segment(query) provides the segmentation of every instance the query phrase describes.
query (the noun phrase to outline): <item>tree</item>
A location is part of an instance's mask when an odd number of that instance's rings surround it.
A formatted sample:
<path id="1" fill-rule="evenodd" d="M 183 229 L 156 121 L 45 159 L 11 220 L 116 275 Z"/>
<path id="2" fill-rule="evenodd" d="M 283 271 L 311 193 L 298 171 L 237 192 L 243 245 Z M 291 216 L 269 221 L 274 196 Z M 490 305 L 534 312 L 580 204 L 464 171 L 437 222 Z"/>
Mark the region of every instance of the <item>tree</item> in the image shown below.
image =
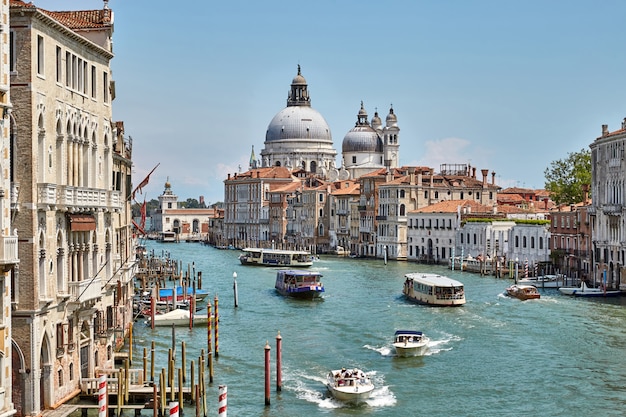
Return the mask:
<path id="1" fill-rule="evenodd" d="M 546 180 L 545 185 L 545 189 L 551 193 L 551 198 L 557 205 L 566 204 L 575 204 L 584 201 L 585 197 L 585 192 L 582 188 L 591 184 L 591 153 L 589 149 L 581 149 L 581 151 L 568 153 L 567 158 L 560 160 L 553 161 L 550 165 L 544 172 Z"/>

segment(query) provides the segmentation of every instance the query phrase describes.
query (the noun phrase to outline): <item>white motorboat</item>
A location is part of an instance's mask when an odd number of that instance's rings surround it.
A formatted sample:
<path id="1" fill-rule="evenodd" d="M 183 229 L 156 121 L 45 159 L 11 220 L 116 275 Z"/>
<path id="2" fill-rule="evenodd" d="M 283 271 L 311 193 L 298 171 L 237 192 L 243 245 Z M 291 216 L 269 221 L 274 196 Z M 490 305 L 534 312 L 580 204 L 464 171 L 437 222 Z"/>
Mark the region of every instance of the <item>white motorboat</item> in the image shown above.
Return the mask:
<path id="1" fill-rule="evenodd" d="M 565 276 L 561 274 L 555 275 L 550 274 L 540 276 L 523 278 L 518 280 L 517 283 L 523 285 L 532 285 L 538 288 L 558 288 L 564 286 L 565 280 Z"/>
<path id="2" fill-rule="evenodd" d="M 191 319 L 189 310 L 179 309 L 175 309 L 167 313 L 154 315 L 154 326 L 189 326 Z M 208 318 L 207 314 L 193 314 L 193 326 L 206 326 L 208 323 Z M 151 318 L 149 317 L 146 323 L 151 326 Z"/>
<path id="3" fill-rule="evenodd" d="M 612 297 L 621 295 L 621 291 L 617 290 L 608 290 L 604 287 L 595 288 L 593 287 L 589 287 L 583 280 L 579 287 L 562 287 L 558 289 L 562 294 L 567 295 L 579 297 Z"/>
<path id="4" fill-rule="evenodd" d="M 424 354 L 427 349 L 430 339 L 420 331 L 406 330 L 399 330 L 395 332 L 393 345 L 396 351 L 396 355 L 401 357 L 420 356 Z"/>
<path id="5" fill-rule="evenodd" d="M 365 400 L 371 396 L 374 386 L 370 378 L 364 372 L 359 369 L 349 369 L 343 368 L 339 370 L 332 370 L 328 373 L 326 386 L 333 397 L 339 400 L 353 402 L 357 403 Z"/>

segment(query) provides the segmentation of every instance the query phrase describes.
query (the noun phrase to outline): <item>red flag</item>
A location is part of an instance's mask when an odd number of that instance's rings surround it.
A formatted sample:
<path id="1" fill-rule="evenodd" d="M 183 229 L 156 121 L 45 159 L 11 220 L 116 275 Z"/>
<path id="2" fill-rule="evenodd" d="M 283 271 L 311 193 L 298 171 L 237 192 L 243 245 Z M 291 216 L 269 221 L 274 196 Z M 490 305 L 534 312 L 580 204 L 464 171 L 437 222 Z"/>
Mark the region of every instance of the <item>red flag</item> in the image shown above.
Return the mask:
<path id="1" fill-rule="evenodd" d="M 146 231 L 139 225 L 133 220 L 131 220 L 132 223 L 139 232 L 143 235 L 147 235 Z"/>
<path id="2" fill-rule="evenodd" d="M 141 229 L 145 229 L 145 224 L 147 215 L 146 212 L 146 202 L 144 198 L 144 201 L 141 207 L 140 212 L 141 216 L 141 220 L 140 225 L 141 225 Z"/>
<path id="3" fill-rule="evenodd" d="M 132 199 L 134 200 L 136 192 L 138 191 L 141 193 L 142 188 L 148 185 L 150 176 L 156 169 L 160 164 L 160 162 L 158 165 L 153 168 L 143 181 L 132 191 Z"/>

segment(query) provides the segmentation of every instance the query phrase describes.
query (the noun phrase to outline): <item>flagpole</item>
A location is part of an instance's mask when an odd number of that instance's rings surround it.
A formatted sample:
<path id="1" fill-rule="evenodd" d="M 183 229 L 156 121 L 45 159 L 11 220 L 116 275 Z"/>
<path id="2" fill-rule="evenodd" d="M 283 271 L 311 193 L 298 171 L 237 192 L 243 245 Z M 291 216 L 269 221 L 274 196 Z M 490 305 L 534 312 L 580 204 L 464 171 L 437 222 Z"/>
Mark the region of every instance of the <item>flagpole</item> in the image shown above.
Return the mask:
<path id="1" fill-rule="evenodd" d="M 131 198 L 134 200 L 135 195 L 137 191 L 141 192 L 141 189 L 147 185 L 148 185 L 149 179 L 152 174 L 157 168 L 160 164 L 159 162 L 149 173 L 141 183 L 133 190 L 131 194 Z"/>

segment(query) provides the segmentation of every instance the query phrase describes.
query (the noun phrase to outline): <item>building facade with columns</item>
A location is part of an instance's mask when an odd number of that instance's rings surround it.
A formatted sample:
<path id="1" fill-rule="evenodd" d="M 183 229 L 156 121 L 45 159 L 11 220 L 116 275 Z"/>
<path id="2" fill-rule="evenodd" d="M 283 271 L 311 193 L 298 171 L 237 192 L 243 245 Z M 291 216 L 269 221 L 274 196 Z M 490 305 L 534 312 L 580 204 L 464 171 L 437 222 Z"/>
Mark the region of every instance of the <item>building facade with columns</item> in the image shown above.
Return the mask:
<path id="1" fill-rule="evenodd" d="M 11 138 L 14 162 L 11 179 L 19 188 L 13 207 L 14 225 L 20 236 L 18 243 L 20 267 L 13 280 L 14 287 L 11 296 L 13 349 L 13 398 L 17 415 L 40 415 L 43 410 L 57 407 L 80 392 L 80 380 L 96 377 L 97 370 L 113 368 L 116 349 L 132 321 L 132 314 L 127 311 L 133 290 L 132 281 L 134 258 L 128 202 L 131 187 L 130 170 L 132 165 L 129 146 L 112 117 L 112 103 L 115 93 L 110 64 L 112 57 L 113 13 L 104 1 L 103 9 L 65 12 L 48 11 L 18 0 L 10 2 L 10 31 L 14 54 L 11 58 L 11 88 L 13 107 Z"/>
<path id="2" fill-rule="evenodd" d="M 605 282 L 609 288 L 626 288 L 626 281 L 623 276 L 625 271 L 626 241 L 626 161 L 625 157 L 626 139 L 626 118 L 622 121 L 620 129 L 610 132 L 607 125 L 602 125 L 602 134 L 590 145 L 591 153 L 592 177 L 591 191 L 592 203 L 588 210 L 590 217 L 592 237 L 592 252 L 593 282 Z"/>

